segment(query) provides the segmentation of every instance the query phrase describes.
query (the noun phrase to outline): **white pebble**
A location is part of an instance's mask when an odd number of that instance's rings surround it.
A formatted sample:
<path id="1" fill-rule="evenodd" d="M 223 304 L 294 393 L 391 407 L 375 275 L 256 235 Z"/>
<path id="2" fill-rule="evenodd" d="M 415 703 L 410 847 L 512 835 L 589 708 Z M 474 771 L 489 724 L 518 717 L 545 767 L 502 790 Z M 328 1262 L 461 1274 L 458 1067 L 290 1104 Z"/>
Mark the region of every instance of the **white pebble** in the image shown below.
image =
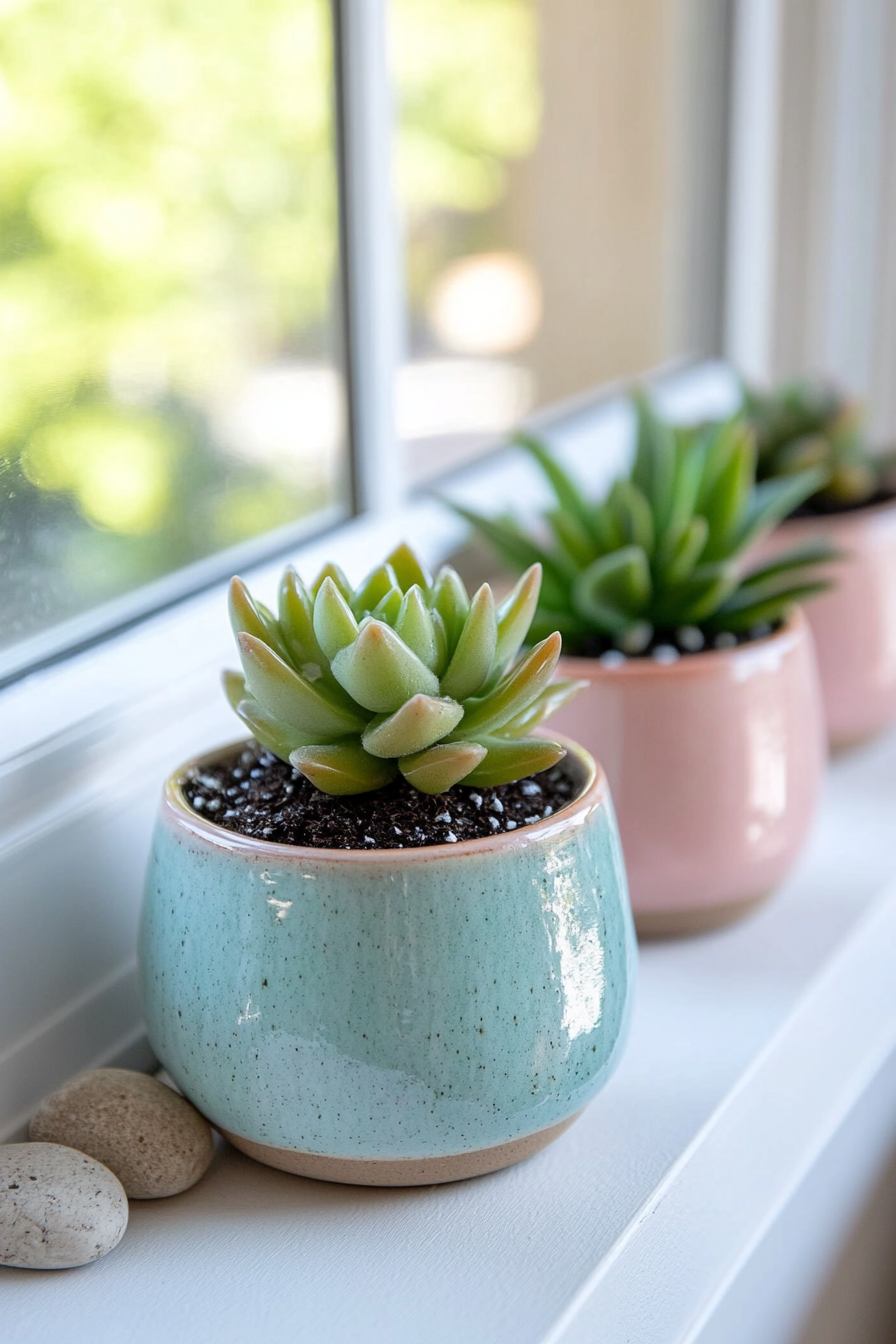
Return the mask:
<path id="1" fill-rule="evenodd" d="M 450 825 L 452 819 L 450 815 L 447 811 L 440 814 L 438 814 L 435 819 Z"/>
<path id="2" fill-rule="evenodd" d="M 737 637 L 733 632 L 723 631 L 716 635 L 712 643 L 716 649 L 728 649 L 737 646 Z"/>
<path id="3" fill-rule="evenodd" d="M 128 1200 L 120 1181 L 107 1167 L 83 1153 L 56 1143 L 31 1143 L 0 1145 L 0 1264 L 27 1269 L 65 1269 L 87 1264 L 110 1252 L 122 1238 L 128 1222 Z"/>
<path id="4" fill-rule="evenodd" d="M 676 638 L 680 648 L 688 652 L 697 652 L 703 649 L 706 641 L 702 632 L 697 626 L 683 626 L 676 633 Z"/>
<path id="5" fill-rule="evenodd" d="M 457 837 L 452 830 L 448 830 L 445 837 L 447 843 L 457 843 Z"/>
<path id="6" fill-rule="evenodd" d="M 110 1068 L 91 1070 L 75 1076 L 43 1100 L 30 1124 L 30 1139 L 45 1143 L 64 1144 L 91 1156 L 114 1172 L 130 1198 L 153 1199 L 178 1194 L 195 1184 L 206 1171 L 214 1155 L 210 1125 L 183 1096 L 146 1074 L 132 1070 Z"/>
<path id="7" fill-rule="evenodd" d="M 490 823 L 490 824 L 494 830 L 498 830 L 500 827 L 500 823 L 495 815 L 488 818 Z"/>
<path id="8" fill-rule="evenodd" d="M 470 799 L 477 808 L 481 808 L 483 800 L 481 795 L 478 793 L 470 793 Z"/>
<path id="9" fill-rule="evenodd" d="M 674 646 L 666 644 L 662 644 L 656 646 L 652 652 L 652 657 L 653 661 L 661 665 L 669 665 L 678 661 L 680 657 L 680 653 Z"/>
<path id="10" fill-rule="evenodd" d="M 521 793 L 525 796 L 530 797 L 542 793 L 541 787 L 535 780 L 523 781 L 521 788 Z"/>
<path id="11" fill-rule="evenodd" d="M 198 782 L 204 787 L 212 791 L 217 791 L 219 787 L 219 781 L 212 777 L 207 775 L 198 775 Z"/>
<path id="12" fill-rule="evenodd" d="M 505 829 L 509 831 L 517 828 L 518 823 L 514 820 L 508 819 L 505 824 Z"/>
<path id="13" fill-rule="evenodd" d="M 500 814 L 504 812 L 504 807 L 502 801 L 496 797 L 489 804 L 491 810 Z"/>

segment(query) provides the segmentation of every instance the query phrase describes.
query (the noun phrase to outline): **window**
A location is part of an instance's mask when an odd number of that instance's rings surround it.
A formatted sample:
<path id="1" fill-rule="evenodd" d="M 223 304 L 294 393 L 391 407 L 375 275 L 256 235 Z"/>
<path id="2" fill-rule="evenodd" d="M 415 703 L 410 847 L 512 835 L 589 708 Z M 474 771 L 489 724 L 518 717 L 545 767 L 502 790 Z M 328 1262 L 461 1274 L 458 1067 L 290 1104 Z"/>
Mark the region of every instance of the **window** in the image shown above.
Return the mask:
<path id="1" fill-rule="evenodd" d="M 727 4 L 565 0 L 391 0 L 392 57 L 399 102 L 397 166 L 404 225 L 408 358 L 398 377 L 398 428 L 407 445 L 407 470 L 412 480 L 422 480 L 476 452 L 531 411 L 678 358 L 718 351 L 723 260 L 729 18 Z"/>
<path id="2" fill-rule="evenodd" d="M 0 23 L 0 110 L 4 142 L 0 204 L 0 362 L 3 396 L 0 424 L 0 653 L 42 630 L 218 552 L 322 510 L 348 508 L 341 340 L 331 18 L 326 0 L 136 0 L 33 0 L 5 8 Z"/>
<path id="3" fill-rule="evenodd" d="M 729 0 L 607 0 L 383 0 L 362 6 L 323 0 L 20 0 L 0 16 L 4 151 L 0 189 L 0 376 L 4 387 L 0 433 L 0 680 L 295 542 L 303 519 L 317 525 L 390 500 L 398 492 L 384 465 L 396 435 L 403 443 L 403 478 L 414 487 L 483 451 L 528 413 L 683 355 L 717 351 L 721 321 Z M 395 170 L 399 228 L 386 207 L 390 162 Z M 404 355 L 384 334 L 405 327 Z"/>

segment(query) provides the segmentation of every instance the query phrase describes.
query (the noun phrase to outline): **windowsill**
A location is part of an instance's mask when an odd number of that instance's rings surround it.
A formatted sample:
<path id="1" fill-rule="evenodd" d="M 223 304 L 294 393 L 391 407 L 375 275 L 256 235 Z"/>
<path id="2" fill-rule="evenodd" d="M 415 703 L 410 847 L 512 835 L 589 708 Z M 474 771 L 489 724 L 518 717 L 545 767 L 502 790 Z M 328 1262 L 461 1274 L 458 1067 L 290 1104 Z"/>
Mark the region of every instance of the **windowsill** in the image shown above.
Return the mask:
<path id="1" fill-rule="evenodd" d="M 200 1186 L 173 1200 L 133 1205 L 127 1238 L 109 1258 L 75 1274 L 4 1273 L 4 1322 L 17 1344 L 57 1341 L 243 1340 L 263 1328 L 266 1341 L 448 1342 L 698 1341 L 709 1344 L 787 1344 L 896 1130 L 896 1000 L 891 990 L 896 950 L 896 734 L 834 762 L 812 844 L 794 876 L 768 906 L 742 926 L 710 937 L 645 948 L 633 1036 L 617 1075 L 569 1132 L 543 1154 L 507 1172 L 448 1188 L 382 1191 L 318 1184 L 270 1171 L 224 1149 Z M 77 1069 L 141 1054 L 133 952 L 142 869 L 161 778 L 194 750 L 233 735 L 231 714 L 214 688 L 218 669 L 233 657 L 220 591 L 193 599 L 67 664 L 47 669 L 0 693 L 0 1135 L 12 1136 L 43 1093 Z M 338 557 L 354 576 L 403 534 L 431 560 L 447 553 L 464 533 L 446 510 L 422 500 L 397 517 L 353 522 L 338 535 Z M 624 449 L 625 416 L 613 402 L 567 426 L 562 449 L 596 485 Z M 504 453 L 451 481 L 450 490 L 478 502 L 512 497 L 522 509 L 539 500 L 537 476 L 519 458 Z M 723 370 L 706 368 L 678 374 L 665 388 L 665 399 L 699 413 L 721 404 L 731 384 Z M 332 536 L 302 547 L 297 563 L 310 573 L 335 549 Z M 279 564 L 252 576 L 262 595 L 273 587 Z M 812 1213 L 787 1232 L 806 1199 Z"/>
<path id="2" fill-rule="evenodd" d="M 618 1073 L 570 1131 L 541 1155 L 511 1170 L 455 1186 L 383 1191 L 328 1185 L 283 1175 L 223 1148 L 201 1185 L 173 1200 L 132 1204 L 130 1228 L 119 1250 L 87 1270 L 59 1275 L 4 1274 L 4 1317 L 18 1344 L 83 1337 L 69 1322 L 89 1323 L 91 1340 L 150 1344 L 157 1339 L 238 1341 L 263 1330 L 268 1344 L 295 1340 L 449 1344 L 459 1341 L 638 1341 L 717 1340 L 726 1344 L 789 1341 L 845 1226 L 883 1160 L 896 1123 L 896 1002 L 891 990 L 896 934 L 896 888 L 888 884 L 896 856 L 896 734 L 834 764 L 810 849 L 795 876 L 762 912 L 736 929 L 699 939 L 645 948 L 633 1036 Z M 720 1322 L 804 1185 L 851 1125 L 857 1130 L 808 1228 L 777 1251 L 745 1326 Z"/>

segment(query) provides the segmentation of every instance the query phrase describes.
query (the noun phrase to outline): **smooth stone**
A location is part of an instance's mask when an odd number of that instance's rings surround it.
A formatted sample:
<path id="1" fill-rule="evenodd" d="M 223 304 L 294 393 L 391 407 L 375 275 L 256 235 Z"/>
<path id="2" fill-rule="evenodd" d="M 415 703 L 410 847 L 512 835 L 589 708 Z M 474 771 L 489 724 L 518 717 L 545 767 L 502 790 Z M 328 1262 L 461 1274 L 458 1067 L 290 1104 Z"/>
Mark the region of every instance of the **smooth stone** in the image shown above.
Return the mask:
<path id="1" fill-rule="evenodd" d="M 76 1076 L 43 1100 L 30 1125 L 31 1140 L 67 1144 L 93 1156 L 115 1173 L 130 1198 L 145 1199 L 172 1196 L 195 1184 L 209 1167 L 213 1153 L 212 1132 L 207 1122 L 186 1099 L 145 1073 L 115 1068 L 92 1070 Z"/>
<path id="2" fill-rule="evenodd" d="M 56 1144 L 32 1142 L 0 1146 L 0 1265 L 30 1269 L 67 1269 L 91 1263 L 111 1251 L 120 1242 L 128 1223 L 128 1200 L 122 1184 L 106 1166 L 81 1152 Z"/>

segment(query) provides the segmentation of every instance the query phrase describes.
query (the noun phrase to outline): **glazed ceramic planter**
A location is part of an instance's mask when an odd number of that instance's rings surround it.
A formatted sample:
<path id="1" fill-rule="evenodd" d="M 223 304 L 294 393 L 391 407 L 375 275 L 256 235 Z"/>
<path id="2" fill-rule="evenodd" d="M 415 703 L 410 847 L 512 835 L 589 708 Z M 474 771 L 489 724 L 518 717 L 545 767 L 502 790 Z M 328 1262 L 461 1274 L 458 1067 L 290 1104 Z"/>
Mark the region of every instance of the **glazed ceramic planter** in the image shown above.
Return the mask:
<path id="1" fill-rule="evenodd" d="M 497 1169 L 535 1152 L 564 1130 L 610 1075 L 625 1036 L 634 976 L 634 939 L 615 819 L 605 777 L 582 750 L 568 743 L 570 767 L 581 787 L 577 800 L 554 816 L 509 834 L 425 848 L 360 852 L 274 844 L 238 836 L 198 816 L 186 804 L 176 773 L 166 786 L 149 868 L 140 937 L 141 976 L 149 1035 L 155 1052 L 185 1094 L 236 1146 L 261 1161 L 299 1174 L 358 1184 L 413 1185 L 455 1180 Z"/>
<path id="2" fill-rule="evenodd" d="M 769 555 L 815 539 L 828 539 L 845 557 L 831 566 L 830 575 L 836 586 L 806 606 L 816 646 L 828 732 L 832 745 L 845 746 L 877 733 L 896 720 L 896 501 L 824 517 L 791 519 L 775 531 L 762 550 Z"/>
<path id="3" fill-rule="evenodd" d="M 572 731 L 605 765 L 618 815 L 636 925 L 643 936 L 663 936 L 694 932 L 730 922 L 745 913 L 781 881 L 801 850 L 812 818 L 825 761 L 823 718 L 811 637 L 805 616 L 799 610 L 782 630 L 767 639 L 724 650 L 704 651 L 665 665 L 649 659 L 631 659 L 619 667 L 604 667 L 597 659 L 561 658 L 560 675 L 587 679 L 589 687 L 551 720 L 561 730 Z"/>

